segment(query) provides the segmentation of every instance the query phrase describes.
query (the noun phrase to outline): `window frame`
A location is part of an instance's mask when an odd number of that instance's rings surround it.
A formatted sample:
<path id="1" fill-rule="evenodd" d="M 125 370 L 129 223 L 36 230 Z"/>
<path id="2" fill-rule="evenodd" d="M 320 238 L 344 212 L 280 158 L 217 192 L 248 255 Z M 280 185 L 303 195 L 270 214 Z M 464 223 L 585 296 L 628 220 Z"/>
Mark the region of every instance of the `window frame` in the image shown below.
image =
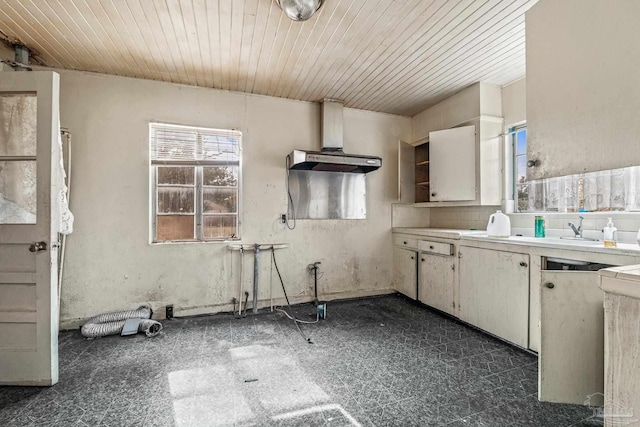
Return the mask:
<path id="1" fill-rule="evenodd" d="M 530 215 L 534 214 L 559 215 L 574 214 L 587 215 L 636 213 L 638 204 L 625 202 L 623 207 L 615 206 L 612 201 L 594 209 L 591 201 L 594 196 L 599 197 L 615 190 L 622 191 L 626 197 L 629 188 L 626 183 L 628 179 L 638 179 L 638 171 L 633 171 L 636 166 L 578 174 L 567 175 L 558 177 L 532 181 L 527 178 L 521 185 L 518 180 L 518 158 L 524 158 L 526 168 L 526 151 L 519 155 L 517 147 L 519 132 L 527 130 L 526 121 L 509 126 L 505 134 L 510 138 L 510 142 L 507 146 L 511 151 L 508 155 L 511 164 L 505 168 L 505 179 L 511 179 L 511 184 L 504 189 L 510 188 L 514 214 Z M 575 193 L 576 205 L 571 207 L 559 200 L 557 208 L 543 203 L 543 209 L 536 209 L 530 205 L 528 210 L 521 211 L 519 205 L 518 188 L 527 185 L 528 189 L 529 203 L 538 191 L 547 192 L 546 186 L 552 186 L 555 180 L 565 180 L 573 179 L 575 183 Z M 593 184 L 594 180 L 607 179 L 606 175 L 602 177 L 596 174 L 610 173 L 608 185 L 600 191 L 599 184 Z M 621 190 L 619 186 L 614 187 L 613 182 L 614 174 L 620 180 L 620 175 L 624 175 L 625 183 Z M 591 187 L 587 195 L 587 186 L 588 186 L 598 185 L 598 192 L 593 192 Z M 568 188 L 566 181 L 558 181 L 558 185 Z M 550 194 L 561 194 L 560 190 Z M 525 144 L 529 142 L 525 138 Z"/>
<path id="2" fill-rule="evenodd" d="M 242 214 L 242 132 L 234 129 L 227 130 L 201 127 L 180 125 L 162 122 L 149 122 L 149 145 L 150 207 L 151 220 L 150 225 L 150 244 L 192 243 L 221 243 L 241 240 Z M 154 126 L 162 126 L 193 131 L 198 133 L 198 144 L 202 144 L 202 135 L 198 132 L 217 133 L 231 134 L 237 138 L 237 161 L 215 160 L 152 160 L 152 138 Z M 194 239 L 179 239 L 159 240 L 157 237 L 158 217 L 165 214 L 159 212 L 158 205 L 158 189 L 164 187 L 183 187 L 194 188 L 194 203 L 193 214 L 172 213 L 167 215 L 194 215 Z M 236 233 L 230 237 L 221 237 L 207 238 L 204 234 L 204 216 L 224 216 L 204 212 L 204 187 L 215 188 L 228 188 L 236 190 L 236 212 L 223 214 L 230 216 L 235 216 L 235 223 Z M 158 167 L 192 167 L 194 171 L 194 184 L 158 184 Z M 204 186 L 204 171 L 205 167 L 231 167 L 236 169 L 236 186 Z"/>
<path id="3" fill-rule="evenodd" d="M 519 186 L 518 177 L 518 158 L 522 156 L 525 160 L 525 167 L 527 158 L 526 149 L 524 154 L 518 154 L 517 137 L 520 131 L 527 130 L 527 124 L 525 122 L 509 127 L 508 130 L 508 134 L 511 140 L 511 144 L 512 154 L 511 158 L 512 168 L 512 174 L 511 178 L 512 182 L 511 188 L 512 194 L 512 198 L 514 202 L 514 213 L 528 213 L 519 211 L 518 184 Z M 524 181 L 528 183 L 528 180 Z"/>

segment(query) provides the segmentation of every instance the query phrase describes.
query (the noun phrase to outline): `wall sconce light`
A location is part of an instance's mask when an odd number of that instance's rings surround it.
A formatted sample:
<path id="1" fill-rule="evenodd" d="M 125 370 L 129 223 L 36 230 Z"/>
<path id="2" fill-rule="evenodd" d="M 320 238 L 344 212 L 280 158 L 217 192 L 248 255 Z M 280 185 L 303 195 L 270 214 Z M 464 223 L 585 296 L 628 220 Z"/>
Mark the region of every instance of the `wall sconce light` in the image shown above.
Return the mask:
<path id="1" fill-rule="evenodd" d="M 274 0 L 289 18 L 295 21 L 307 21 L 323 4 L 325 0 Z"/>

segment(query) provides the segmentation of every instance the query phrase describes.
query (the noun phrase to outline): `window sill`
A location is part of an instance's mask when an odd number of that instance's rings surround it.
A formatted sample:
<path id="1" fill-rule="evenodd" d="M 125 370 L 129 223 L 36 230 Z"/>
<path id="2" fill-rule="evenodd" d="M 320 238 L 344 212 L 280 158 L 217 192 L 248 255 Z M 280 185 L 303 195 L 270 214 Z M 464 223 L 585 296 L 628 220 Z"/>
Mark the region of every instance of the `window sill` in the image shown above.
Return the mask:
<path id="1" fill-rule="evenodd" d="M 159 246 L 164 245 L 172 245 L 195 244 L 227 244 L 240 243 L 242 239 L 230 239 L 226 240 L 193 240 L 171 241 L 150 241 L 149 244 L 154 246 L 157 245 Z"/>

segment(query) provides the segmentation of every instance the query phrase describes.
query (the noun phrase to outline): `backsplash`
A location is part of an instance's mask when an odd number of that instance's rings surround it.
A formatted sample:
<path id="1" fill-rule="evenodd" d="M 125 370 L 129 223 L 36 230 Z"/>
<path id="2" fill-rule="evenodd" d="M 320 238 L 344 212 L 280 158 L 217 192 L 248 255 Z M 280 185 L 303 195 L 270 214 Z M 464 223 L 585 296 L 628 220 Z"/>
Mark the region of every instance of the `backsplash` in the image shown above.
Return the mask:
<path id="1" fill-rule="evenodd" d="M 572 236 L 575 234 L 567 223 L 571 222 L 577 225 L 579 224 L 579 216 L 583 216 L 583 236 L 599 240 L 603 240 L 603 234 L 602 230 L 608 222 L 608 218 L 612 218 L 613 223 L 617 229 L 617 241 L 625 243 L 636 243 L 638 230 L 640 229 L 640 213 L 609 212 L 587 213 L 548 213 L 514 214 L 508 214 L 511 219 L 512 234 L 521 234 L 525 236 L 533 236 L 534 217 L 537 215 L 544 215 L 547 235 L 552 236 Z"/>
<path id="2" fill-rule="evenodd" d="M 392 227 L 412 227 L 421 228 L 430 226 L 430 215 L 432 211 L 426 208 L 415 207 L 411 205 L 396 204 L 392 204 Z"/>
<path id="3" fill-rule="evenodd" d="M 481 206 L 477 207 L 462 207 L 430 208 L 430 227 L 436 228 L 471 229 L 485 230 L 487 225 L 489 216 L 501 207 L 499 206 Z"/>

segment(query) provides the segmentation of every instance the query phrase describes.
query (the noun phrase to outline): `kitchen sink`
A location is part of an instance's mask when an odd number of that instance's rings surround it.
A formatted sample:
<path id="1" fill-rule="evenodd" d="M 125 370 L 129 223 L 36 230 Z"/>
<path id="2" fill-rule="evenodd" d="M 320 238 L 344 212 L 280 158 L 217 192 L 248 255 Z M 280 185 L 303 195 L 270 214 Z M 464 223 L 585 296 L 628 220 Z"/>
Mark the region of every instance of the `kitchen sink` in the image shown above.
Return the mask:
<path id="1" fill-rule="evenodd" d="M 590 239 L 575 237 L 565 237 L 564 236 L 557 238 L 549 238 L 549 240 L 555 240 L 560 243 L 580 245 L 601 245 L 604 243 L 601 241 Z"/>

